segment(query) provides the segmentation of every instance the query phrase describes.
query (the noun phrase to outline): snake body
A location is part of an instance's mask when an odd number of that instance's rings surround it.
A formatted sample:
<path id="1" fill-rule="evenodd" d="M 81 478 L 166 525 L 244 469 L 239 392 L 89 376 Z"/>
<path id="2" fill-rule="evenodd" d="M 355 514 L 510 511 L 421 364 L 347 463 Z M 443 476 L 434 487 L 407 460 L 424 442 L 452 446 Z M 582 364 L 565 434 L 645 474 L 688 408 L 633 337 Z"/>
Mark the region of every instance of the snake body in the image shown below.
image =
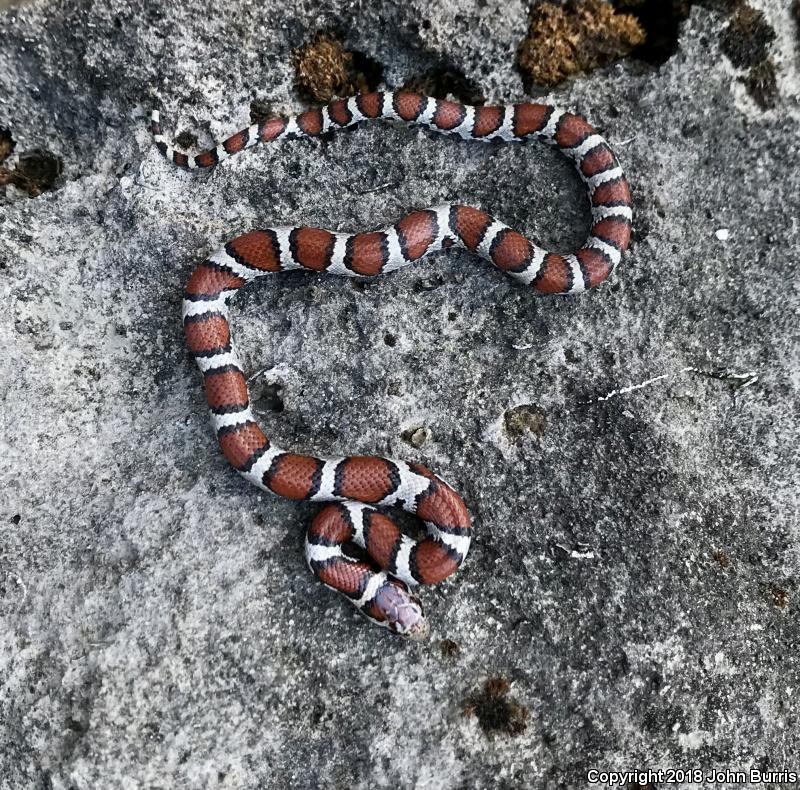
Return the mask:
<path id="1" fill-rule="evenodd" d="M 573 161 L 590 197 L 592 224 L 586 243 L 574 254 L 550 253 L 480 209 L 460 204 L 446 204 L 408 214 L 393 225 L 378 231 L 350 234 L 311 227 L 277 227 L 254 230 L 234 238 L 196 267 L 185 290 L 182 318 L 188 346 L 202 372 L 213 423 L 224 456 L 239 473 L 260 488 L 291 499 L 332 502 L 317 515 L 307 531 L 305 552 L 310 569 L 324 584 L 344 594 L 368 618 L 399 634 L 420 639 L 429 630 L 415 586 L 443 581 L 463 563 L 471 542 L 471 519 L 463 500 L 448 484 L 422 465 L 370 456 L 322 458 L 288 452 L 269 441 L 253 417 L 244 371 L 232 341 L 227 306 L 239 288 L 262 275 L 300 269 L 364 278 L 396 270 L 441 249 L 457 246 L 478 254 L 515 279 L 543 294 L 576 294 L 603 282 L 621 260 L 630 240 L 632 212 L 629 186 L 610 146 L 583 117 L 541 103 L 474 107 L 406 92 L 373 92 L 342 100 L 292 117 L 276 117 L 238 132 L 212 148 L 192 156 L 179 152 L 165 142 L 157 110 L 152 113 L 151 128 L 157 147 L 174 164 L 185 169 L 208 168 L 257 143 L 323 135 L 371 119 L 398 121 L 474 141 L 523 141 L 531 138 L 553 145 Z M 393 521 L 376 509 L 395 505 L 419 517 L 427 525 L 428 537 L 417 541 L 403 535 Z M 361 556 L 353 556 L 352 543 L 362 548 Z"/>

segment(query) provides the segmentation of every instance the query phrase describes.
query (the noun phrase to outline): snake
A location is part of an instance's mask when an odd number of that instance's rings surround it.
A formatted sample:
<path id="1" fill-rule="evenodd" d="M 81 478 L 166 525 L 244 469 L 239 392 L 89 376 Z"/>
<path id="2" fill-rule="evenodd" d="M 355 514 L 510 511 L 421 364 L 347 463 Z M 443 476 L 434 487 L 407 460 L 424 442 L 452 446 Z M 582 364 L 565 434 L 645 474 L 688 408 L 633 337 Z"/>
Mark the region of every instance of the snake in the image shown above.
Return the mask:
<path id="1" fill-rule="evenodd" d="M 254 418 L 245 372 L 231 336 L 228 305 L 238 290 L 259 277 L 297 269 L 367 279 L 405 267 L 437 251 L 457 247 L 479 255 L 520 283 L 542 294 L 579 294 L 604 282 L 622 259 L 631 239 L 632 196 L 620 163 L 608 143 L 584 117 L 548 104 L 530 103 L 473 106 L 405 91 L 375 91 L 336 100 L 293 116 L 276 116 L 251 125 L 205 151 L 192 155 L 177 150 L 165 140 L 158 110 L 151 112 L 151 133 L 160 153 L 180 169 L 209 169 L 231 156 L 262 143 L 324 136 L 374 118 L 419 127 L 471 141 L 521 142 L 532 139 L 553 146 L 573 162 L 588 192 L 592 222 L 586 242 L 572 255 L 549 252 L 482 209 L 462 204 L 445 204 L 409 213 L 392 225 L 370 232 L 344 233 L 309 226 L 257 228 L 233 238 L 195 267 L 185 289 L 181 314 L 187 345 L 201 372 L 212 422 L 222 454 L 238 473 L 259 488 L 290 499 L 329 503 L 311 521 L 305 537 L 305 558 L 311 570 L 323 584 L 344 595 L 365 617 L 397 634 L 414 639 L 424 639 L 430 627 L 416 588 L 445 580 L 463 564 L 472 538 L 471 516 L 463 499 L 448 483 L 421 464 L 374 456 L 319 457 L 286 451 L 268 439 Z M 398 506 L 421 520 L 426 528 L 425 538 L 411 539 L 383 510 Z"/>

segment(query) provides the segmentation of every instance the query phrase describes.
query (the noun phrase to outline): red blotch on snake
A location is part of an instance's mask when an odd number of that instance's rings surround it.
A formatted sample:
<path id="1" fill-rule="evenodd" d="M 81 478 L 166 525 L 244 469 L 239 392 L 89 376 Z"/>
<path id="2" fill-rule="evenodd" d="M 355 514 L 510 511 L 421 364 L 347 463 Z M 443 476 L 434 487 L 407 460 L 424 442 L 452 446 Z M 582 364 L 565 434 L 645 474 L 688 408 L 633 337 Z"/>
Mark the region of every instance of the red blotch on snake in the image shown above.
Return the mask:
<path id="1" fill-rule="evenodd" d="M 366 503 L 376 503 L 383 499 L 394 490 L 391 469 L 387 461 L 376 457 L 364 456 L 356 456 L 345 459 L 337 471 L 338 484 L 337 489 L 337 494 L 343 497 Z"/>
<path id="2" fill-rule="evenodd" d="M 200 320 L 187 323 L 185 327 L 185 333 L 188 347 L 192 353 L 197 354 L 208 352 L 221 348 L 227 347 L 230 341 L 229 325 L 226 319 L 219 315 L 212 314 Z"/>
<path id="3" fill-rule="evenodd" d="M 275 234 L 273 230 L 263 231 L 256 230 L 244 234 L 230 241 L 226 246 L 226 251 L 241 263 L 262 271 L 273 272 L 280 272 L 280 252 Z"/>
<path id="4" fill-rule="evenodd" d="M 268 486 L 275 493 L 290 499 L 305 499 L 312 495 L 314 490 L 314 482 L 320 470 L 320 460 L 309 456 L 288 453 L 277 458 L 273 464 L 268 477 Z"/>
<path id="5" fill-rule="evenodd" d="M 485 106 L 483 107 L 477 107 L 475 111 L 475 120 L 472 135 L 476 138 L 484 137 L 491 134 L 499 129 L 502 124 L 504 113 L 504 108 L 495 106 Z"/>
<path id="6" fill-rule="evenodd" d="M 290 245 L 294 258 L 305 268 L 317 271 L 323 271 L 330 263 L 336 236 L 330 232 L 319 228 L 306 227 L 293 229 L 290 234 Z"/>
<path id="7" fill-rule="evenodd" d="M 423 256 L 435 239 L 437 234 L 436 219 L 435 213 L 431 211 L 419 211 L 408 215 L 398 222 L 396 227 L 403 250 L 409 260 L 416 260 Z"/>
<path id="8" fill-rule="evenodd" d="M 193 272 L 186 287 L 186 294 L 193 296 L 214 296 L 225 290 L 236 289 L 242 286 L 245 281 L 232 273 L 217 269 L 210 265 L 200 265 Z"/>
<path id="9" fill-rule="evenodd" d="M 254 422 L 246 422 L 218 434 L 218 441 L 224 456 L 235 469 L 241 469 L 246 466 L 255 452 L 262 449 L 268 442 L 260 428 Z"/>

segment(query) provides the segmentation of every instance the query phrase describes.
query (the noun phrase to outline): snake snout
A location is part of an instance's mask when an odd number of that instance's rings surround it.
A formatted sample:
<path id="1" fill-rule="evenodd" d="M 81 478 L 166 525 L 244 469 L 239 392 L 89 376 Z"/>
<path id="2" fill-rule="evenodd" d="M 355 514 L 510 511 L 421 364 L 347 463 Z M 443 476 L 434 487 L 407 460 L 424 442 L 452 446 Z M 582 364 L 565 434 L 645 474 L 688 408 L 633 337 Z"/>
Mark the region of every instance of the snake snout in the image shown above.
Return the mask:
<path id="1" fill-rule="evenodd" d="M 417 640 L 423 639 L 429 634 L 429 626 L 425 617 L 421 600 L 402 582 L 395 579 L 387 579 L 378 591 L 373 602 L 373 607 L 381 613 L 386 625 L 393 633 Z"/>

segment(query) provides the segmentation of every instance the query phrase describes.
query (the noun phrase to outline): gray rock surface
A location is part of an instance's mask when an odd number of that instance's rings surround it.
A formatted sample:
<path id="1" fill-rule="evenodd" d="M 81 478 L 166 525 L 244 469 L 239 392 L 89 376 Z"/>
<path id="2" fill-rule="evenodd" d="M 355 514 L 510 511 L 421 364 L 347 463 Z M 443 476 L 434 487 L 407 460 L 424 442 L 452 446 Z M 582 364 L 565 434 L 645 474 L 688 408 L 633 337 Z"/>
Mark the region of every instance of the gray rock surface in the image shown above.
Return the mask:
<path id="1" fill-rule="evenodd" d="M 284 112 L 303 107 L 293 88 L 290 50 L 329 27 L 346 31 L 345 43 L 381 62 L 389 88 L 444 61 L 463 71 L 493 101 L 518 101 L 526 95 L 512 56 L 526 29 L 527 5 L 519 0 L 297 3 L 43 0 L 3 14 L 0 56 L 0 118 L 22 151 L 42 147 L 62 157 L 65 169 L 56 189 L 32 200 L 10 187 L 0 205 L 2 455 L 0 462 L 0 788 L 502 788 L 583 786 L 589 768 L 800 769 L 798 426 L 800 115 L 797 32 L 783 0 L 757 2 L 775 29 L 780 96 L 775 110 L 760 111 L 717 45 L 727 16 L 699 5 L 682 27 L 677 53 L 659 69 L 633 60 L 567 83 L 545 98 L 588 114 L 617 147 L 633 186 L 637 212 L 632 252 L 609 284 L 578 298 L 538 299 L 482 262 L 457 251 L 366 285 L 294 273 L 251 288 L 239 298 L 235 327 L 266 428 L 283 446 L 322 453 L 379 453 L 420 460 L 454 483 L 475 516 L 475 540 L 467 565 L 450 581 L 423 592 L 433 634 L 423 645 L 406 643 L 370 625 L 307 572 L 302 555 L 303 527 L 316 508 L 262 495 L 228 468 L 209 429 L 199 376 L 185 353 L 179 317 L 181 290 L 193 266 L 220 242 L 256 225 L 308 223 L 348 231 L 383 226 L 408 210 L 456 198 L 482 207 L 549 244 L 566 250 L 582 241 L 588 221 L 582 188 L 567 162 L 542 146 L 485 148 L 377 123 L 326 140 L 259 147 L 205 174 L 181 173 L 159 158 L 144 122 L 155 96 L 171 132 L 192 131 L 204 144 L 249 122 L 248 103 L 257 98 Z M 430 434 L 418 449 L 402 438 L 420 427 Z M 491 677 L 511 685 L 487 697 L 480 692 Z"/>

